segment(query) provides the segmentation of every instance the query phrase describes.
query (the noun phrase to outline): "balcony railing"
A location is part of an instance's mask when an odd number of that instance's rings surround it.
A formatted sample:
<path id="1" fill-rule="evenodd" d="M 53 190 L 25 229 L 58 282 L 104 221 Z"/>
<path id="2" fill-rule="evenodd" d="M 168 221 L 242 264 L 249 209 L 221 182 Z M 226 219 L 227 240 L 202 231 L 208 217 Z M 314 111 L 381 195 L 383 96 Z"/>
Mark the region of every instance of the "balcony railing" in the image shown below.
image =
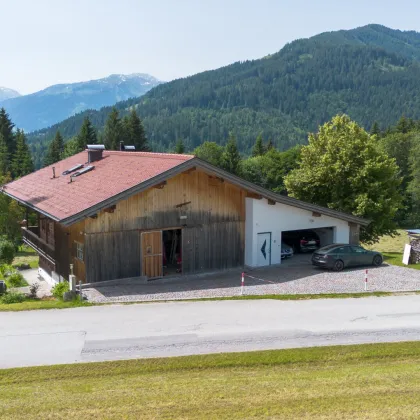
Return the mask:
<path id="1" fill-rule="evenodd" d="M 28 227 L 22 227 L 22 233 L 24 242 L 35 250 L 41 255 L 46 258 L 52 263 L 55 264 L 55 248 L 47 243 L 42 239 L 40 238 L 39 233 L 39 227 L 35 226 Z"/>

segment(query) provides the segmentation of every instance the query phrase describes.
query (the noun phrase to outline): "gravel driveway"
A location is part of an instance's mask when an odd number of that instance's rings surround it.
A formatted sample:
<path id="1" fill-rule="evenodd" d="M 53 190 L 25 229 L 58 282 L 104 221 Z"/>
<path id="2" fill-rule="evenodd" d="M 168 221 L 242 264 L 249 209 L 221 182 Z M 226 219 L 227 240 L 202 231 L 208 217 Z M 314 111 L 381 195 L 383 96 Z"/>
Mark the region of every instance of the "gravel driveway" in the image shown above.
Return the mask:
<path id="1" fill-rule="evenodd" d="M 366 267 L 358 269 L 349 269 L 339 273 L 331 272 L 312 267 L 307 256 L 297 256 L 281 266 L 246 271 L 244 294 L 249 295 L 281 294 L 355 293 L 363 292 Z M 238 270 L 203 276 L 189 276 L 151 281 L 145 285 L 131 285 L 107 286 L 86 289 L 82 292 L 91 302 L 119 302 L 169 300 L 236 296 L 240 295 L 241 272 Z M 394 266 L 384 264 L 379 268 L 368 267 L 368 291 L 398 292 L 405 291 L 420 291 L 420 270 Z"/>

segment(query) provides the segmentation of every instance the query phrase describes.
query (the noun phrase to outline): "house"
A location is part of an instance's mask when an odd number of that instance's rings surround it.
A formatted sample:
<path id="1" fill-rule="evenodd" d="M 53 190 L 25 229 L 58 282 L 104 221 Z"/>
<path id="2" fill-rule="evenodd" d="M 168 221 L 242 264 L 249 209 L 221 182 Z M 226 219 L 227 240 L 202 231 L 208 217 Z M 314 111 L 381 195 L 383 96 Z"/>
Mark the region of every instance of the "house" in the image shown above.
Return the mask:
<path id="1" fill-rule="evenodd" d="M 291 230 L 312 229 L 318 232 L 322 245 L 337 242 L 358 243 L 360 226 L 365 226 L 369 222 L 360 218 L 277 194 L 255 185 L 190 155 L 169 154 L 128 151 L 106 151 L 96 146 L 5 185 L 1 191 L 38 215 L 37 225 L 22 227 L 24 241 L 40 254 L 40 274 L 49 281 L 54 282 L 68 278 L 71 269 L 79 282 L 94 282 L 141 276 L 152 278 L 178 273 L 212 272 L 246 265 L 254 267 L 281 263 L 280 253 L 282 232 Z"/>

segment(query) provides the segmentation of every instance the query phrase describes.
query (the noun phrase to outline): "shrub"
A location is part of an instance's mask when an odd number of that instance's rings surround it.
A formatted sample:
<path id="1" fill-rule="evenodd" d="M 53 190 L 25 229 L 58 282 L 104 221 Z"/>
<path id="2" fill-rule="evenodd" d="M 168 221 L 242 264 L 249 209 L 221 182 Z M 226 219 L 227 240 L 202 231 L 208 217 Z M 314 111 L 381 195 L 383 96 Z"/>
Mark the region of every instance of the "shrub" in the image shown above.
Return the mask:
<path id="1" fill-rule="evenodd" d="M 5 294 L 4 294 L 1 299 L 1 302 L 5 304 L 20 303 L 24 301 L 25 300 L 25 296 L 23 294 L 14 292 L 9 292 Z"/>
<path id="2" fill-rule="evenodd" d="M 64 281 L 57 284 L 53 287 L 51 291 L 53 296 L 59 299 L 63 299 L 63 296 L 65 292 L 69 291 L 69 283 L 68 281 Z"/>
<path id="3" fill-rule="evenodd" d="M 6 284 L 7 284 L 9 288 L 22 287 L 27 286 L 27 283 L 21 273 L 16 272 L 14 273 L 13 273 L 6 278 Z"/>
<path id="4" fill-rule="evenodd" d="M 0 241 L 0 264 L 10 264 L 12 263 L 16 253 L 16 251 L 14 243 L 6 239 L 2 238 Z"/>
<path id="5" fill-rule="evenodd" d="M 2 279 L 6 279 L 11 275 L 17 272 L 17 270 L 11 265 L 7 264 L 4 264 L 0 265 L 0 275 Z"/>
<path id="6" fill-rule="evenodd" d="M 37 296 L 37 292 L 40 286 L 40 285 L 37 281 L 30 286 L 30 297 L 32 298 L 36 298 Z"/>

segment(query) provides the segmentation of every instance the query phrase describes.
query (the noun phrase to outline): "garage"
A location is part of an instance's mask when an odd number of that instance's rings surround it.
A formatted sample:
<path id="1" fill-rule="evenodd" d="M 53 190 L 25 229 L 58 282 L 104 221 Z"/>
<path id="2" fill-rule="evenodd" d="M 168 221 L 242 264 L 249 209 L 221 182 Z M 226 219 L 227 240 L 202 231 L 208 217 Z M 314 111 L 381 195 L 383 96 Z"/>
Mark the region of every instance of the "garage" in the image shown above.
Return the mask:
<path id="1" fill-rule="evenodd" d="M 269 199 L 246 199 L 245 253 L 245 265 L 249 267 L 260 267 L 282 264 L 282 243 L 288 245 L 293 248 L 295 253 L 313 252 L 316 247 L 320 247 L 335 243 L 350 243 L 357 244 L 359 240 L 359 226 L 358 219 L 354 216 L 284 197 L 284 202 L 279 202 Z"/>

